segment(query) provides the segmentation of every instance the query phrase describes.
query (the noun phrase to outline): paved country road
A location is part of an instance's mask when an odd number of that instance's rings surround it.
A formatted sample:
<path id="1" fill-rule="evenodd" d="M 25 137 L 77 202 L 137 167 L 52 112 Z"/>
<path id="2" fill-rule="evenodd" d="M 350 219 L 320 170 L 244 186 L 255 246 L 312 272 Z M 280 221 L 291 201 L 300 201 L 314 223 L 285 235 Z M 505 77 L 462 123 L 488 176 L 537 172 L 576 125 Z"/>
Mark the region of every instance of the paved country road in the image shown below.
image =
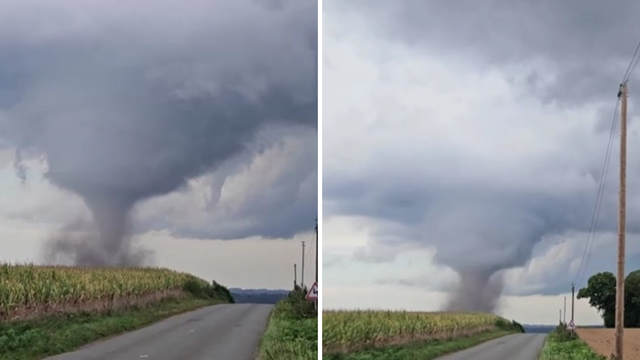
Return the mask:
<path id="1" fill-rule="evenodd" d="M 437 359 L 440 360 L 537 360 L 546 338 L 546 334 L 515 334 L 492 340 L 469 349 L 445 356 Z"/>
<path id="2" fill-rule="evenodd" d="M 204 308 L 172 317 L 150 326 L 89 345 L 77 351 L 46 358 L 45 360 L 132 360 L 136 359 L 159 360 L 255 360 L 260 339 L 266 328 L 272 305 L 244 304 L 222 304 Z"/>

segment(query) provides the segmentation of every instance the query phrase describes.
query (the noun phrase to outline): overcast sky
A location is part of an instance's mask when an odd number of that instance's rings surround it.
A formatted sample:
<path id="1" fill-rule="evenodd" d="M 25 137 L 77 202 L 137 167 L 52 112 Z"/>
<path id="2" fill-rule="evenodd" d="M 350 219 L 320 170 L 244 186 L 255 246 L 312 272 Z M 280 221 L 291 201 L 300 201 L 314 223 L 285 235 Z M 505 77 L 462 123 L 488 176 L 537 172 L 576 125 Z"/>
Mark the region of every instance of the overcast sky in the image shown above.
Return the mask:
<path id="1" fill-rule="evenodd" d="M 640 3 L 622 0 L 614 5 L 597 1 L 395 1 L 325 0 L 323 14 L 323 307 L 440 310 L 458 277 L 456 269 L 503 272 L 506 281 L 498 312 L 522 322 L 554 324 L 574 279 L 580 289 L 593 272 L 616 269 L 616 241 L 618 146 L 616 139 L 597 232 L 590 250 L 584 277 L 579 272 L 605 154 L 618 87 L 640 36 L 640 28 L 633 14 L 640 12 Z M 630 81 L 627 270 L 640 269 L 640 192 L 640 159 L 636 154 L 640 127 L 634 114 L 635 90 L 640 84 L 637 71 Z M 598 314 L 583 300 L 576 303 L 576 324 L 601 324 Z"/>
<path id="2" fill-rule="evenodd" d="M 129 223 L 117 220 L 118 209 L 129 210 L 134 249 L 141 246 L 148 254 L 145 263 L 189 272 L 234 287 L 291 288 L 294 262 L 300 262 L 302 240 L 309 242 L 306 255 L 313 261 L 313 230 L 317 211 L 317 4 L 314 0 L 294 1 L 155 1 L 117 2 L 101 0 L 80 1 L 0 0 L 0 215 L 0 259 L 12 262 L 45 262 L 44 247 L 63 230 L 62 237 L 83 229 L 96 232 L 95 217 L 103 218 L 97 228 L 109 227 L 114 234 Z M 313 265 L 306 272 L 307 283 L 313 276 Z"/>

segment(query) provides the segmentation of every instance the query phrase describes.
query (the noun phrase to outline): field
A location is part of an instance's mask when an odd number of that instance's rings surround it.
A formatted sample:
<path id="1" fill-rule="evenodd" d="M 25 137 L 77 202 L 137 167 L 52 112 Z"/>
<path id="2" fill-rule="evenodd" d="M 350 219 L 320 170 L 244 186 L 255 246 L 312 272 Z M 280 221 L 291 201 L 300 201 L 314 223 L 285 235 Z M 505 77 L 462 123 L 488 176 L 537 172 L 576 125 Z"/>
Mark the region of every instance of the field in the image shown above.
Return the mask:
<path id="1" fill-rule="evenodd" d="M 577 331 L 579 337 L 585 342 L 597 353 L 603 355 L 608 358 L 613 352 L 614 346 L 614 329 L 590 328 L 578 328 Z M 624 338 L 624 360 L 640 359 L 640 329 L 625 329 Z"/>
<path id="2" fill-rule="evenodd" d="M 313 309 L 313 304 L 305 299 L 306 291 L 298 288 L 289 294 L 287 298 L 278 302 L 275 306 L 266 331 L 262 339 L 259 354 L 259 360 L 310 360 L 318 358 L 317 349 L 318 327 L 317 311 Z"/>
<path id="3" fill-rule="evenodd" d="M 329 358 L 343 359 L 345 354 L 351 354 L 354 359 L 358 358 L 358 354 L 368 353 L 369 358 L 380 358 L 391 357 L 390 352 L 405 352 L 407 358 L 418 357 L 426 359 L 475 345 L 481 342 L 510 333 L 523 332 L 521 325 L 492 314 L 476 313 L 414 312 L 377 311 L 324 311 L 323 316 L 323 355 L 335 355 Z M 424 344 L 429 344 L 430 355 L 425 353 Z"/>
<path id="4" fill-rule="evenodd" d="M 166 317 L 208 305 L 233 301 L 227 289 L 217 284 L 211 284 L 192 275 L 166 269 L 148 268 L 88 268 L 2 264 L 0 268 L 0 359 L 22 360 L 35 359 L 68 351 L 92 341 L 108 336 L 135 329 Z"/>
<path id="5" fill-rule="evenodd" d="M 102 311 L 128 307 L 134 305 L 138 306 L 152 303 L 164 298 L 184 296 L 188 293 L 199 293 L 209 291 L 212 287 L 209 283 L 192 275 L 165 269 L 143 268 L 83 268 L 50 266 L 44 267 L 29 265 L 9 265 L 5 264 L 0 267 L 0 321 L 15 321 L 37 319 L 51 314 L 84 311 Z M 219 294 L 211 293 L 212 297 L 216 295 L 223 297 L 226 289 L 218 288 Z"/>

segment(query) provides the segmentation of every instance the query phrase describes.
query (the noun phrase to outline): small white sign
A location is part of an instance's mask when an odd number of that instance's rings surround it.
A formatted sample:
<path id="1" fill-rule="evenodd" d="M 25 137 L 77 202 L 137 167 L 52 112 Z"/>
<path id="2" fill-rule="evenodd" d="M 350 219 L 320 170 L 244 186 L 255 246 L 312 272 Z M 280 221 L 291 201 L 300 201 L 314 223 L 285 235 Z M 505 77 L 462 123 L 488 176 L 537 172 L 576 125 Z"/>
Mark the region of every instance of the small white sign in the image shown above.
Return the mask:
<path id="1" fill-rule="evenodd" d="M 576 326 L 575 328 L 575 325 L 573 321 L 570 321 L 568 325 L 569 329 L 574 330 L 575 330 Z"/>
<path id="2" fill-rule="evenodd" d="M 306 299 L 309 300 L 317 300 L 318 296 L 318 289 L 317 282 L 314 282 L 312 286 L 306 295 Z"/>

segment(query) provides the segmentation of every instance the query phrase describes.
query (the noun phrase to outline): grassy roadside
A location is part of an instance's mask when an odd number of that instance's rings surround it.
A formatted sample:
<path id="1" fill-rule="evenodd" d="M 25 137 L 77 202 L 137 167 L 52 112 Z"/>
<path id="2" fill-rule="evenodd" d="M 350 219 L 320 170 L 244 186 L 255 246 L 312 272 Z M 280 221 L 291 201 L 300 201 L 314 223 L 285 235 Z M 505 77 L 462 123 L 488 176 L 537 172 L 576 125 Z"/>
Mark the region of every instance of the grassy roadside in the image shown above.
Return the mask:
<path id="1" fill-rule="evenodd" d="M 306 291 L 296 287 L 287 298 L 277 303 L 274 308 L 270 318 L 268 327 L 262 338 L 259 350 L 258 360 L 309 360 L 318 358 L 317 346 L 318 330 L 318 317 L 312 303 L 305 299 Z"/>
<path id="2" fill-rule="evenodd" d="M 224 302 L 217 299 L 204 299 L 190 296 L 182 299 L 168 298 L 142 308 L 135 307 L 124 310 L 113 311 L 109 313 L 90 313 L 66 314 L 49 317 L 44 319 L 0 324 L 0 360 L 34 360 L 70 351 L 87 344 L 111 336 L 141 328 L 168 317 L 206 306 Z"/>
<path id="3" fill-rule="evenodd" d="M 355 353 L 337 354 L 324 354 L 322 359 L 333 360 L 406 360 L 410 359 L 431 360 L 448 354 L 467 349 L 487 341 L 508 335 L 513 334 L 514 331 L 496 330 L 482 333 L 466 338 L 462 338 L 446 341 L 433 341 L 397 346 L 390 346 L 385 348 L 360 351 Z"/>
<path id="4" fill-rule="evenodd" d="M 604 356 L 597 354 L 589 348 L 587 344 L 580 340 L 576 334 L 571 332 L 563 325 L 559 325 L 554 331 L 549 334 L 546 340 L 542 351 L 539 360 L 607 360 Z"/>

